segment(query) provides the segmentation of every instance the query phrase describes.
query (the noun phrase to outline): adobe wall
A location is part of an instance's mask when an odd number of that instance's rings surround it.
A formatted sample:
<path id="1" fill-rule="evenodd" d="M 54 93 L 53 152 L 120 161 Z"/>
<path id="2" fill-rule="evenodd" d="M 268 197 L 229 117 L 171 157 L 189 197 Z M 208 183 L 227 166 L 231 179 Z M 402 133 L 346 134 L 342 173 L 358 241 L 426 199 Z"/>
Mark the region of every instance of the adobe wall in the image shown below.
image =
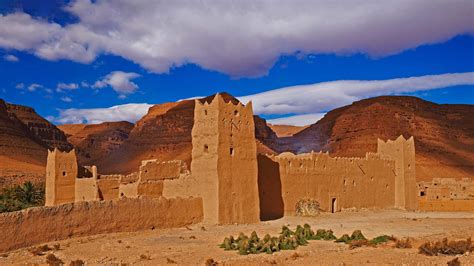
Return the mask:
<path id="1" fill-rule="evenodd" d="M 443 211 L 447 212 L 456 211 L 454 212 L 463 211 L 474 211 L 474 200 L 427 200 L 421 199 L 419 202 L 419 210 L 422 211 Z"/>
<path id="2" fill-rule="evenodd" d="M 110 201 L 103 201 L 81 202 L 57 206 L 32 208 L 21 211 L 0 214 L 0 232 L 11 232 L 2 236 L 2 241 L 0 241 L 0 252 L 4 252 L 41 243 L 75 237 L 106 233 L 135 231 L 156 228 L 163 228 L 180 227 L 200 222 L 203 216 L 202 209 L 202 200 L 197 198 L 182 199 L 184 198 L 168 199 L 162 197 L 158 199 L 143 198 L 137 199 L 125 199 Z"/>
<path id="3" fill-rule="evenodd" d="M 420 200 L 474 200 L 474 182 L 472 182 L 471 178 L 464 178 L 461 180 L 457 180 L 453 178 L 435 178 L 429 182 L 424 181 L 418 183 L 418 195 Z"/>
<path id="4" fill-rule="evenodd" d="M 271 158 L 278 165 L 281 183 L 281 190 L 283 201 L 284 215 L 294 215 L 296 203 L 303 198 L 310 198 L 318 201 L 322 210 L 327 211 L 332 211 L 334 198 L 334 212 L 347 208 L 389 208 L 394 206 L 395 196 L 395 175 L 394 170 L 395 162 L 381 159 L 378 155 L 369 152 L 365 158 L 345 158 L 331 157 L 326 153 L 313 153 L 296 155 L 289 153 L 284 153 Z M 267 162 L 258 166 L 264 168 L 259 172 L 264 175 L 259 179 L 267 179 L 272 178 L 265 174 L 274 172 L 275 165 L 271 165 Z"/>
<path id="5" fill-rule="evenodd" d="M 78 168 L 77 161 L 74 149 L 69 152 L 61 152 L 56 148 L 52 151 L 48 150 L 48 153 L 46 169 L 45 206 L 52 206 L 67 203 L 71 203 L 75 201 L 75 180 L 78 174 Z"/>
<path id="6" fill-rule="evenodd" d="M 382 155 L 387 158 L 395 161 L 395 170 L 396 174 L 395 187 L 395 207 L 410 210 L 414 210 L 418 209 L 417 202 L 418 204 L 417 196 L 418 192 L 417 189 L 415 165 L 415 147 L 414 138 L 410 137 L 407 141 L 403 136 L 399 136 L 395 141 L 389 140 L 386 143 L 378 138 L 377 153 Z"/>

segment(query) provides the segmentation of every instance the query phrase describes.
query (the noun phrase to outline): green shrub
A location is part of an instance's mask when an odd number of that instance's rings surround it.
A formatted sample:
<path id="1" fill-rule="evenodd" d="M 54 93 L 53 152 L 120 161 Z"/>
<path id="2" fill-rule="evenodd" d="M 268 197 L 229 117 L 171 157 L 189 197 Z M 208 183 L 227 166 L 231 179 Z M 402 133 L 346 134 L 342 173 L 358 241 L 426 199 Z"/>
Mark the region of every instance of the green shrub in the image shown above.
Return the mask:
<path id="1" fill-rule="evenodd" d="M 17 185 L 9 188 L 4 188 L 0 194 L 0 213 L 5 212 L 17 211 L 23 209 L 36 206 L 40 206 L 44 205 L 44 199 L 45 195 L 44 188 L 44 183 L 39 183 L 35 184 L 31 182 L 26 182 L 21 185 Z"/>
<path id="2" fill-rule="evenodd" d="M 392 236 L 385 235 L 381 235 L 376 237 L 371 240 L 370 241 L 371 244 L 377 245 L 391 241 L 396 241 L 396 239 Z"/>

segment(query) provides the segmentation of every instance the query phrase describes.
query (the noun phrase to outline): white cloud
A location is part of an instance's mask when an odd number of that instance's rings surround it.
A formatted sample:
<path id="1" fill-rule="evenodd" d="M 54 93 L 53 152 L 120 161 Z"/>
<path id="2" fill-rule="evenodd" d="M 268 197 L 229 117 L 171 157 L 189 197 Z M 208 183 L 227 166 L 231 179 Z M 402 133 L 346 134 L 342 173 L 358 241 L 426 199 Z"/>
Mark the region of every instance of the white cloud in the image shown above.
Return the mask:
<path id="1" fill-rule="evenodd" d="M 131 72 L 114 71 L 107 75 L 104 79 L 96 81 L 92 87 L 95 88 L 103 88 L 107 86 L 111 87 L 118 93 L 120 98 L 125 98 L 126 95 L 134 93 L 138 89 L 138 85 L 130 80 L 140 77 L 141 75 Z"/>
<path id="2" fill-rule="evenodd" d="M 314 113 L 312 114 L 307 114 L 290 116 L 279 118 L 267 120 L 268 123 L 276 125 L 284 125 L 303 126 L 310 125 L 315 123 L 321 119 L 323 117 L 324 117 L 325 113 Z"/>
<path id="3" fill-rule="evenodd" d="M 14 87 L 17 89 L 23 89 L 25 86 L 25 84 L 23 83 L 19 83 Z"/>
<path id="4" fill-rule="evenodd" d="M 275 114 L 287 115 L 286 117 L 271 119 L 267 122 L 275 124 L 304 125 L 313 123 L 320 119 L 326 112 L 364 98 L 382 95 L 390 95 L 402 93 L 409 93 L 419 91 L 425 91 L 462 85 L 474 85 L 474 71 L 465 73 L 455 73 L 383 80 L 344 80 L 281 88 L 257 94 L 237 97 L 243 104 L 253 100 L 253 108 L 255 113 L 260 115 Z M 60 123 L 99 123 L 107 121 L 126 121 L 135 122 L 147 113 L 150 104 L 125 104 L 106 108 L 84 109 L 71 109 L 61 110 L 59 117 L 54 120 Z"/>
<path id="5" fill-rule="evenodd" d="M 72 102 L 72 98 L 71 98 L 67 96 L 64 97 L 63 98 L 62 96 L 61 101 L 66 102 Z"/>
<path id="6" fill-rule="evenodd" d="M 63 26 L 32 17 L 27 14 L 17 12 L 0 16 L 0 47 L 31 52 L 42 58 L 50 60 L 67 59 L 85 63 L 91 62 L 101 53 L 118 55 L 139 64 L 146 69 L 157 73 L 166 72 L 173 67 L 188 63 L 195 63 L 205 68 L 228 73 L 234 76 L 252 76 L 265 74 L 279 56 L 299 52 L 303 54 L 334 53 L 342 54 L 365 53 L 374 56 L 384 56 L 422 45 L 445 41 L 459 34 L 474 34 L 472 19 L 472 0 L 408 0 L 386 1 L 373 0 L 303 1 L 266 0 L 244 1 L 151 1 L 104 0 L 100 1 L 76 0 L 65 9 L 79 18 L 77 23 Z"/>
<path id="7" fill-rule="evenodd" d="M 27 89 L 27 90 L 31 92 L 36 91 L 36 89 L 44 87 L 41 85 L 36 83 L 32 83 L 34 84 L 29 85 Z"/>
<path id="8" fill-rule="evenodd" d="M 325 112 L 361 99 L 375 96 L 396 94 L 430 90 L 461 85 L 474 85 L 474 72 L 467 72 L 465 73 L 449 73 L 445 74 L 383 80 L 344 80 L 325 82 L 308 85 L 304 85 L 288 87 L 272 90 L 248 96 L 238 97 L 239 100 L 245 103 L 252 100 L 253 104 L 254 112 L 258 114 L 304 114 Z"/>
<path id="9" fill-rule="evenodd" d="M 75 83 L 68 83 L 70 84 L 62 83 L 58 83 L 57 87 L 56 88 L 57 91 L 60 92 L 64 90 L 74 90 L 79 88 L 79 85 Z"/>
<path id="10" fill-rule="evenodd" d="M 148 112 L 148 110 L 152 105 L 144 103 L 140 103 L 136 104 L 132 103 L 128 104 L 114 106 L 107 108 L 79 109 L 72 109 L 60 110 L 60 114 L 57 118 L 51 119 L 55 122 L 62 124 L 70 124 L 68 123 L 76 124 L 81 123 L 96 124 L 104 122 L 121 121 L 127 121 L 134 122 L 138 120 Z"/>
<path id="11" fill-rule="evenodd" d="M 19 61 L 18 57 L 14 56 L 16 55 L 7 54 L 9 55 L 5 55 L 4 58 L 3 56 L 4 60 L 11 62 L 17 62 Z"/>

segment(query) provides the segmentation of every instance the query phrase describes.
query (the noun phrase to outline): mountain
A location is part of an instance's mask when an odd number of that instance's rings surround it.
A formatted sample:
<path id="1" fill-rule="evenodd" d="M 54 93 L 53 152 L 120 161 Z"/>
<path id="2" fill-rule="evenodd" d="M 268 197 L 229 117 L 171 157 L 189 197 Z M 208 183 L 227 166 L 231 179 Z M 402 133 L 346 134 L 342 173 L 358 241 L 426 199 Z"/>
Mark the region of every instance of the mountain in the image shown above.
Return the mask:
<path id="1" fill-rule="evenodd" d="M 299 128 L 274 126 L 275 131 L 260 116 L 254 116 L 258 152 L 268 154 L 286 151 L 298 153 L 313 150 L 329 151 L 332 156 L 364 156 L 367 151 L 376 152 L 377 137 L 384 140 L 396 138 L 400 135 L 415 136 L 417 172 L 417 180 L 430 180 L 435 177 L 473 177 L 474 171 L 474 105 L 436 104 L 413 97 L 401 96 L 384 96 L 362 100 L 329 112 L 319 121 L 298 132 Z M 68 150 L 74 145 L 77 151 L 80 163 L 84 165 L 97 165 L 100 173 L 126 173 L 135 171 L 143 160 L 155 158 L 162 160 L 180 159 L 190 163 L 191 159 L 191 132 L 194 121 L 194 100 L 186 100 L 178 102 L 158 104 L 150 108 L 147 114 L 134 124 L 126 122 L 109 122 L 96 125 L 64 125 L 56 127 L 38 115 L 32 108 L 9 104 L 0 99 L 0 187 L 13 183 L 28 180 L 43 180 L 45 168 L 47 149 L 55 147 Z M 224 100 L 236 103 L 237 99 L 226 93 L 222 93 Z M 210 96 L 199 100 L 210 102 L 214 96 Z"/>
<path id="2" fill-rule="evenodd" d="M 47 149 L 56 147 L 65 150 L 70 150 L 73 146 L 67 142 L 66 137 L 62 131 L 52 124 L 37 114 L 32 108 L 19 105 L 9 104 L 0 98 L 0 188 L 12 184 L 29 180 L 41 180 L 44 178 L 47 152 Z"/>
<path id="3" fill-rule="evenodd" d="M 290 137 L 308 127 L 309 126 L 303 126 L 283 125 L 278 125 L 268 124 L 269 127 L 275 132 L 278 137 Z"/>
<path id="4" fill-rule="evenodd" d="M 472 177 L 474 173 L 474 105 L 437 104 L 414 97 L 404 96 L 383 96 L 362 100 L 354 103 L 328 112 L 321 120 L 291 137 L 280 140 L 280 148 L 300 152 L 315 150 L 329 151 L 333 156 L 363 156 L 368 151 L 376 151 L 377 137 L 384 140 L 394 139 L 400 135 L 407 137 L 414 136 L 415 140 L 417 175 L 417 180 L 430 180 L 435 177 L 452 177 L 457 178 Z"/>
<path id="5" fill-rule="evenodd" d="M 99 124 L 93 124 L 89 125 L 83 124 L 67 124 L 58 126 L 66 135 L 69 142 L 75 147 L 79 162 L 82 165 L 89 165 L 93 164 L 100 159 L 106 157 L 114 150 L 120 147 L 128 137 L 130 132 L 135 125 L 129 122 L 121 121 L 123 122 L 107 122 Z"/>

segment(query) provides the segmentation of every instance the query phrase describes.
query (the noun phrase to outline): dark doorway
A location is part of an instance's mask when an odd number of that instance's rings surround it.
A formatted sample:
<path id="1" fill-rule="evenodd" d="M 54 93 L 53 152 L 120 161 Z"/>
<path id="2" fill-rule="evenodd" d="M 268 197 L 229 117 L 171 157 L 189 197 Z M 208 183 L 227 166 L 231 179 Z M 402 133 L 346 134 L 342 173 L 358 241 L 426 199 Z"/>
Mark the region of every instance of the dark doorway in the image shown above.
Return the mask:
<path id="1" fill-rule="evenodd" d="M 279 169 L 279 164 L 271 159 L 264 155 L 258 155 L 258 184 L 260 207 L 260 220 L 264 221 L 277 219 L 283 217 L 284 213 L 284 205 L 282 195 L 282 189 L 280 176 Z"/>
<path id="2" fill-rule="evenodd" d="M 331 197 L 331 213 L 334 213 L 338 211 L 337 206 L 337 198 L 333 197 L 332 199 Z"/>

